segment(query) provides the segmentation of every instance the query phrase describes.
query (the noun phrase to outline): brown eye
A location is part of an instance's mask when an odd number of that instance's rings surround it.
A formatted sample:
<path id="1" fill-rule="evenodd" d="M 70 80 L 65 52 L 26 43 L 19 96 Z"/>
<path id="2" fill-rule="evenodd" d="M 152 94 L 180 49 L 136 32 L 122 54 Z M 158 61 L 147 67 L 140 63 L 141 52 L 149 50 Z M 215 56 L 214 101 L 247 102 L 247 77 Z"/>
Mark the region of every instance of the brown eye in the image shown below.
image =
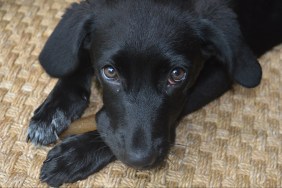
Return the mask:
<path id="1" fill-rule="evenodd" d="M 118 75 L 116 69 L 114 67 L 110 66 L 105 66 L 103 69 L 103 74 L 106 79 L 112 80 L 116 80 L 118 79 Z"/>
<path id="2" fill-rule="evenodd" d="M 174 85 L 181 82 L 186 79 L 187 74 L 185 70 L 182 68 L 178 67 L 178 68 L 173 69 L 170 74 L 170 76 L 168 80 L 168 81 L 170 85 Z"/>

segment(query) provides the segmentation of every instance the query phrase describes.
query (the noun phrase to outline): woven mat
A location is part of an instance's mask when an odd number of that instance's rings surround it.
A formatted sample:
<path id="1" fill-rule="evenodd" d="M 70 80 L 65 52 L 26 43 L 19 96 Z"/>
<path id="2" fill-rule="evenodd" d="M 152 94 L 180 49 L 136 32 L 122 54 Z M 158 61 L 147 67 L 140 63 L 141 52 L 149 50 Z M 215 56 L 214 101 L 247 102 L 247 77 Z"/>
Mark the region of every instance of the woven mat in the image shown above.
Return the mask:
<path id="1" fill-rule="evenodd" d="M 249 90 L 236 86 L 222 97 L 199 111 L 185 118 L 178 127 L 176 145 L 172 149 L 166 162 L 159 168 L 148 171 L 138 171 L 128 167 L 117 161 L 109 165 L 105 169 L 83 181 L 64 186 L 83 187 L 101 186 L 112 187 L 206 187 L 282 187 L 282 67 L 282 45 L 274 49 L 260 59 L 264 72 L 262 84 L 255 89 Z M 50 147 L 36 147 L 25 141 L 27 126 L 34 110 L 46 97 L 56 82 L 45 74 L 38 63 L 37 57 L 45 42 L 68 5 L 75 1 L 69 0 L 0 0 L 0 187 L 46 187 L 46 184 L 41 184 L 39 180 L 39 171 L 42 164 Z M 85 112 L 85 117 L 92 116 L 101 105 L 101 100 L 94 87 L 90 108 Z"/>

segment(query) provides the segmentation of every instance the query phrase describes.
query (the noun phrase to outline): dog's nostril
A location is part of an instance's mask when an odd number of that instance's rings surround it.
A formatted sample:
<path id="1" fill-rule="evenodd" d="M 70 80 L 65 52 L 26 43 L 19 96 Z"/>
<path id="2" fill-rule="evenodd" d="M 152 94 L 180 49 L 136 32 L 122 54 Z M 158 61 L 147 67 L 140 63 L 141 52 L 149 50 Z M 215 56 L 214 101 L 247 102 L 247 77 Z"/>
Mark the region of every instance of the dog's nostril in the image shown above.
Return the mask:
<path id="1" fill-rule="evenodd" d="M 150 153 L 146 153 L 139 151 L 135 152 L 130 152 L 126 155 L 124 159 L 126 164 L 127 164 L 132 167 L 140 169 L 147 168 L 151 166 L 155 163 L 157 158 L 157 154 L 152 152 Z"/>

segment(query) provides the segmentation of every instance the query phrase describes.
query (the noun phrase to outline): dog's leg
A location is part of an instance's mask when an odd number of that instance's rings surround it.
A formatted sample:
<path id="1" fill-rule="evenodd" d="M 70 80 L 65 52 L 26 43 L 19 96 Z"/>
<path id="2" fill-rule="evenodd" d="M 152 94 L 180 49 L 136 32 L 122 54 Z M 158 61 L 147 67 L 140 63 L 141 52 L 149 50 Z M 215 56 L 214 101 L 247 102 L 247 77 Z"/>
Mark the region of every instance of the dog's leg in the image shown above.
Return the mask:
<path id="1" fill-rule="evenodd" d="M 115 157 L 112 153 L 110 149 L 103 141 L 97 131 L 93 131 L 79 135 L 76 135 L 68 137 L 59 144 L 49 151 L 48 155 L 41 169 L 40 177 L 41 181 L 45 182 L 49 185 L 55 187 L 62 185 L 64 183 L 70 183 L 87 178 L 90 175 L 98 171 L 115 159 Z"/>
<path id="2" fill-rule="evenodd" d="M 94 71 L 92 67 L 88 65 L 83 64 L 83 66 L 79 67 L 74 73 L 59 80 L 54 88 L 45 101 L 35 110 L 34 115 L 31 120 L 28 130 L 28 134 L 27 139 L 31 141 L 35 144 L 46 145 L 54 142 L 58 139 L 58 135 L 64 131 L 70 124 L 73 120 L 77 119 L 81 116 L 88 105 L 89 101 L 91 85 L 92 78 Z"/>
<path id="3" fill-rule="evenodd" d="M 214 62 L 207 62 L 200 74 L 198 79 L 188 95 L 188 100 L 184 109 L 181 115 L 181 117 L 182 117 L 199 109 L 205 105 L 219 97 L 231 88 L 233 83 L 230 77 L 227 72 L 223 66 Z"/>

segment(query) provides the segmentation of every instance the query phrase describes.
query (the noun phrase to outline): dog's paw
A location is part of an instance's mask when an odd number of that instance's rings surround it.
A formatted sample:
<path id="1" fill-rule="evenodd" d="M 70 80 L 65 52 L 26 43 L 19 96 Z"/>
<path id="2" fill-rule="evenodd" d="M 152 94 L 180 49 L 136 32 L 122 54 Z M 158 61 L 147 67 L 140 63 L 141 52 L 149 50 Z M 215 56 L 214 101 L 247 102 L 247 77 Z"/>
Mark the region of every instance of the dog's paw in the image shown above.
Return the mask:
<path id="1" fill-rule="evenodd" d="M 55 142 L 59 139 L 58 135 L 64 131 L 70 124 L 72 120 L 68 117 L 66 115 L 62 110 L 57 110 L 50 114 L 47 113 L 49 112 L 39 114 L 35 114 L 35 115 L 31 120 L 30 124 L 29 124 L 27 140 L 29 141 L 29 140 L 36 145 L 47 145 Z"/>
<path id="2" fill-rule="evenodd" d="M 90 175 L 98 171 L 116 158 L 112 153 L 110 149 L 103 141 L 97 131 L 93 131 L 84 134 L 71 136 L 67 138 L 60 143 L 51 150 L 50 150 L 44 163 L 41 169 L 40 178 L 42 182 L 46 182 L 50 186 L 58 187 L 64 183 L 70 183 L 87 178 Z"/>
<path id="3" fill-rule="evenodd" d="M 65 130 L 66 130 L 73 120 L 78 119 L 82 114 L 85 109 L 88 105 L 88 99 L 83 99 L 82 97 L 69 94 L 64 96 L 60 95 L 53 96 L 51 93 L 50 96 L 45 100 L 43 104 L 36 109 L 32 118 L 30 122 L 27 134 L 27 141 L 30 141 L 36 145 L 47 145 L 55 142 L 59 139 L 58 135 L 59 135 Z"/>

